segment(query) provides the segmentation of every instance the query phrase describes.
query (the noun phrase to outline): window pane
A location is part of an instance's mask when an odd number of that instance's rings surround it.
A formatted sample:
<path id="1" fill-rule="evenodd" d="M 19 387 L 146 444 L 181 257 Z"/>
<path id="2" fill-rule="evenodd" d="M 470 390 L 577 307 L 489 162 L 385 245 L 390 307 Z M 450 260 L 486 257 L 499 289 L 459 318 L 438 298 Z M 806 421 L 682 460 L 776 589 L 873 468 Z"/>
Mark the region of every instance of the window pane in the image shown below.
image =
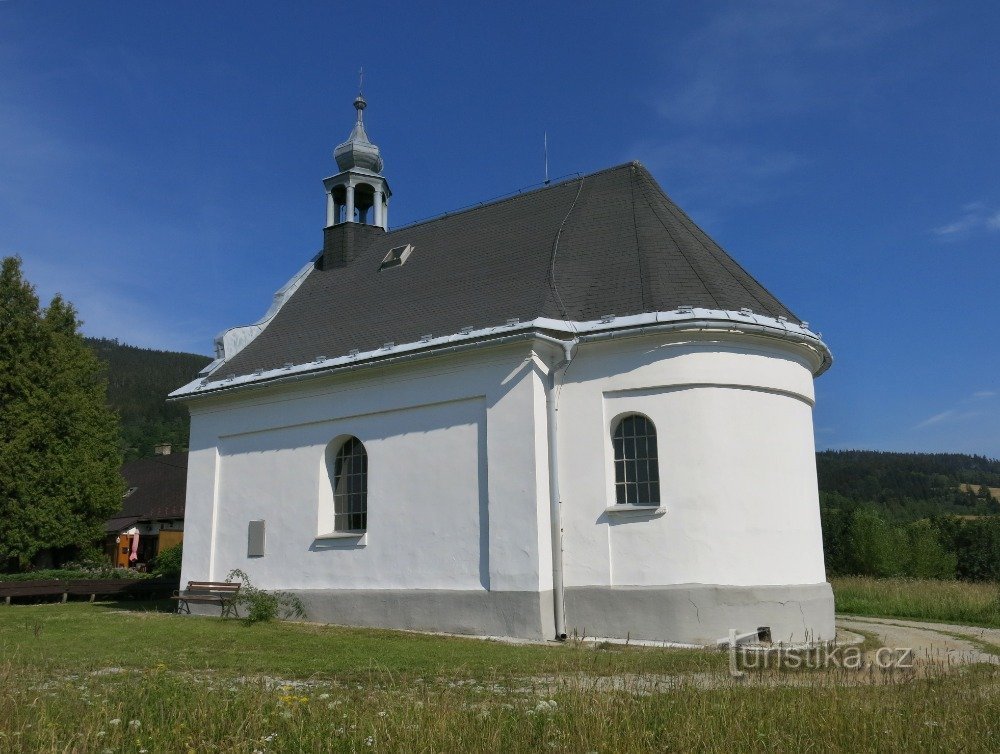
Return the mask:
<path id="1" fill-rule="evenodd" d="M 628 504 L 637 504 L 637 489 L 635 484 L 627 484 L 626 487 L 626 499 Z"/>
<path id="2" fill-rule="evenodd" d="M 649 504 L 650 501 L 649 486 L 648 484 L 643 483 L 638 485 L 637 484 L 638 498 L 638 504 Z"/>
<path id="3" fill-rule="evenodd" d="M 622 419 L 619 425 L 619 432 L 622 437 L 627 436 L 631 434 L 631 430 L 632 422 L 631 417 L 626 417 Z"/>
<path id="4" fill-rule="evenodd" d="M 625 465 L 625 461 L 615 461 L 615 479 L 616 483 L 623 483 L 625 480 L 625 470 L 624 472 Z"/>
<path id="5" fill-rule="evenodd" d="M 615 491 L 616 489 L 616 504 L 621 505 L 626 504 L 626 486 L 623 484 L 616 484 Z"/>

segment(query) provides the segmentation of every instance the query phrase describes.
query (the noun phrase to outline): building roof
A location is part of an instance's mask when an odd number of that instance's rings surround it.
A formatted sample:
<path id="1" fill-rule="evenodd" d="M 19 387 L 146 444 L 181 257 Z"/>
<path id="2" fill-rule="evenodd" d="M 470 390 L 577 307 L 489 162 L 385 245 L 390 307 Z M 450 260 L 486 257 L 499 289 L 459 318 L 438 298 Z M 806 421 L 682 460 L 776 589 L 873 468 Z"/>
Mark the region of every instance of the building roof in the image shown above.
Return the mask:
<path id="1" fill-rule="evenodd" d="M 185 508 L 188 453 L 174 453 L 136 460 L 124 464 L 121 470 L 128 490 L 124 499 L 121 511 L 106 521 L 105 530 L 110 532 L 123 531 L 139 521 L 147 521 L 184 518 Z"/>
<path id="2" fill-rule="evenodd" d="M 242 376 L 349 354 L 353 350 L 374 353 L 388 343 L 416 343 L 425 335 L 440 336 L 498 326 L 515 319 L 525 323 L 542 318 L 572 322 L 594 321 L 611 314 L 621 317 L 690 307 L 727 312 L 747 311 L 799 325 L 806 325 L 751 276 L 672 201 L 640 163 L 633 162 L 385 233 L 371 233 L 345 264 L 323 269 L 321 256 L 290 295 L 247 345 L 214 369 L 215 374 Z M 390 249 L 407 245 L 413 248 L 403 265 L 379 269 Z"/>

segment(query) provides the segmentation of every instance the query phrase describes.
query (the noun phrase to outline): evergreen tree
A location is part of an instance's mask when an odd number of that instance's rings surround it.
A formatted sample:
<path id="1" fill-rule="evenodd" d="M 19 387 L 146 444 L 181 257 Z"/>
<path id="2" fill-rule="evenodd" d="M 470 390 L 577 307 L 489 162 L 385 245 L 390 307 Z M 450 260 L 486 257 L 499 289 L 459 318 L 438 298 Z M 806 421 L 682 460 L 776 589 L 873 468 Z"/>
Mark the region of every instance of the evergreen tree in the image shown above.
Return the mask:
<path id="1" fill-rule="evenodd" d="M 0 269 L 0 567 L 24 568 L 42 553 L 71 555 L 90 547 L 101 535 L 103 521 L 120 508 L 124 484 L 119 472 L 121 462 L 117 416 L 106 407 L 106 382 L 100 365 L 79 332 L 79 322 L 72 306 L 57 296 L 43 311 L 32 286 L 23 277 L 19 258 L 5 258 Z"/>

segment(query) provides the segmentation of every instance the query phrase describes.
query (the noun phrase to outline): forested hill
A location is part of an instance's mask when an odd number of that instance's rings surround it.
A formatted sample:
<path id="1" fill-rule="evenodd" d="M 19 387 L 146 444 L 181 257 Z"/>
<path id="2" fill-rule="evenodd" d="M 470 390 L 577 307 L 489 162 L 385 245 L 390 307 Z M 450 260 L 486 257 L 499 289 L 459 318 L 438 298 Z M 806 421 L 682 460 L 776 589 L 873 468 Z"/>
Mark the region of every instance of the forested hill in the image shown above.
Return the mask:
<path id="1" fill-rule="evenodd" d="M 822 504 L 826 507 L 839 508 L 852 504 L 874 504 L 894 520 L 911 520 L 937 514 L 985 515 L 1000 513 L 1000 501 L 993 499 L 985 488 L 1000 488 L 1000 460 L 979 456 L 952 454 L 897 453 L 871 451 L 846 450 L 817 452 L 817 465 Z"/>
<path id="2" fill-rule="evenodd" d="M 151 456 L 155 444 L 162 442 L 171 443 L 176 451 L 187 450 L 189 421 L 188 411 L 185 406 L 166 402 L 167 394 L 192 380 L 211 359 L 203 355 L 145 349 L 123 344 L 116 340 L 87 338 L 86 342 L 107 366 L 109 386 L 108 402 L 120 415 L 122 427 L 122 442 L 126 460 Z"/>

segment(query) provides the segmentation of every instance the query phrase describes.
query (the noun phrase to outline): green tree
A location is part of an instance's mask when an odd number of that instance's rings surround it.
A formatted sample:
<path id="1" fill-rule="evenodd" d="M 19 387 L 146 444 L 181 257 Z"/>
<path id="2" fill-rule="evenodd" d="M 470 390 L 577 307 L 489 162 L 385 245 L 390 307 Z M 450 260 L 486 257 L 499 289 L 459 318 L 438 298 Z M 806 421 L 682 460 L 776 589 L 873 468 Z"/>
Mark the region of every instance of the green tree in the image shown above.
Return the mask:
<path id="1" fill-rule="evenodd" d="M 905 538 L 900 531 L 888 523 L 876 510 L 869 508 L 859 508 L 854 514 L 851 524 L 850 537 L 852 548 L 853 573 L 881 577 L 899 576 L 904 572 L 907 550 Z"/>
<path id="2" fill-rule="evenodd" d="M 83 341 L 74 307 L 57 296 L 46 309 L 42 309 L 32 286 L 23 277 L 20 258 L 4 258 L 0 270 L 0 567 L 24 568 L 44 552 L 56 557 L 74 555 L 89 548 L 102 534 L 102 522 L 120 508 L 124 484 L 119 472 L 121 462 L 117 416 L 106 407 L 106 382 L 99 362 Z"/>
<path id="3" fill-rule="evenodd" d="M 928 520 L 920 520 L 907 525 L 906 530 L 909 545 L 905 569 L 906 575 L 916 578 L 955 579 L 957 559 L 953 553 L 947 551 L 943 545 L 937 528 Z"/>

